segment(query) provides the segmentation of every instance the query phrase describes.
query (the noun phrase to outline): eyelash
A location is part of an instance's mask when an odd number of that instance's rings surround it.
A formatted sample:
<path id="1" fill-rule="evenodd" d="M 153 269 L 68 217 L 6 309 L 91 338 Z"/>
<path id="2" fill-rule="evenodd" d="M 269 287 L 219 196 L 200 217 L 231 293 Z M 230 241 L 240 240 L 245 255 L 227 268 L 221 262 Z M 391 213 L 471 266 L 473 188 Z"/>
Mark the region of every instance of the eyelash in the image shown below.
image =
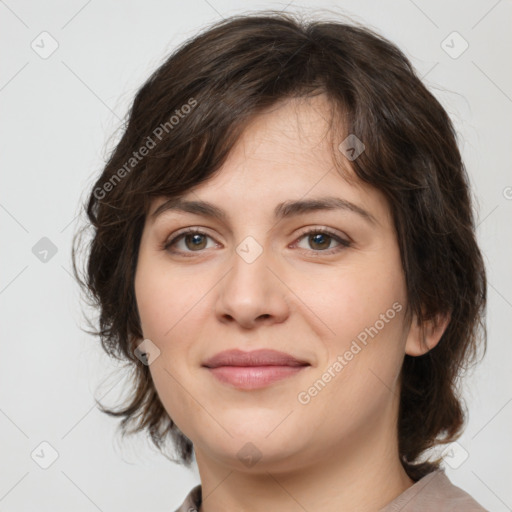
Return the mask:
<path id="1" fill-rule="evenodd" d="M 346 248 L 350 247 L 352 244 L 351 242 L 342 238 L 330 230 L 323 228 L 311 228 L 301 234 L 295 243 L 312 234 L 321 234 L 326 235 L 340 244 L 338 247 L 327 250 L 310 250 L 313 254 L 330 255 L 335 254 Z M 203 235 L 214 240 L 211 236 L 197 228 L 190 228 L 180 233 L 164 243 L 162 249 L 175 254 L 186 254 L 187 256 L 203 252 L 204 251 L 171 251 L 170 248 L 187 235 L 196 234 Z M 310 252 L 303 249 L 302 251 Z"/>

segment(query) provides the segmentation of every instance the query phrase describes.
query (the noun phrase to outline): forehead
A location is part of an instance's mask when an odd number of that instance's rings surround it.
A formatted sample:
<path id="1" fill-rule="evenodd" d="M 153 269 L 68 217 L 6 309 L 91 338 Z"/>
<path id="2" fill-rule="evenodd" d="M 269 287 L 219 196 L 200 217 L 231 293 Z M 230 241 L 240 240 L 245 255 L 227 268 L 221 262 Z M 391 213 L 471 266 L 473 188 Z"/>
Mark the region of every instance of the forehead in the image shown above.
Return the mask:
<path id="1" fill-rule="evenodd" d="M 337 130 L 331 130 L 332 105 L 324 94 L 313 97 L 302 97 L 283 100 L 255 117 L 247 126 L 237 142 L 230 155 L 231 160 L 266 160 L 271 164 L 282 165 L 291 162 L 309 164 L 333 164 L 333 149 L 336 149 L 336 141 L 340 136 Z M 346 165 L 346 171 L 350 171 L 350 166 Z"/>
<path id="2" fill-rule="evenodd" d="M 339 152 L 338 147 L 344 130 L 331 129 L 332 106 L 323 94 L 315 97 L 294 99 L 283 101 L 255 117 L 246 127 L 224 163 L 216 173 L 206 181 L 188 190 L 180 197 L 194 202 L 200 200 L 215 204 L 226 211 L 249 210 L 254 211 L 267 210 L 272 217 L 283 211 L 283 204 L 292 200 L 305 202 L 316 198 L 337 197 L 353 210 L 367 211 L 367 217 L 381 218 L 388 213 L 387 203 L 380 192 L 359 180 L 352 169 L 349 160 Z M 154 200 L 150 208 L 150 217 L 167 201 L 165 196 Z"/>

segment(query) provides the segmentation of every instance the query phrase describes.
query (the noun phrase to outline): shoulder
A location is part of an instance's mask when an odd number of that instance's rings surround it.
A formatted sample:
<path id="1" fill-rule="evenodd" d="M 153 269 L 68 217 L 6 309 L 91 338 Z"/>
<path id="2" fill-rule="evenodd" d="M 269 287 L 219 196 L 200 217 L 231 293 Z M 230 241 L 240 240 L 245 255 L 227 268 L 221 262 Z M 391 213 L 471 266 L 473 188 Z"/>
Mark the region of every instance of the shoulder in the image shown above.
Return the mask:
<path id="1" fill-rule="evenodd" d="M 429 474 L 418 481 L 378 512 L 427 512 L 431 511 L 442 512 L 489 512 L 484 508 L 466 492 L 453 484 L 442 469 L 440 469 Z"/>
<path id="2" fill-rule="evenodd" d="M 490 512 L 484 508 L 466 492 L 457 486 L 453 485 L 443 470 L 439 470 L 431 473 L 422 478 L 383 508 L 379 512 L 477 512 Z M 175 512 L 198 512 L 202 501 L 201 485 L 197 485 L 189 493 L 182 504 Z"/>
<path id="3" fill-rule="evenodd" d="M 174 512 L 198 512 L 201 505 L 202 499 L 202 492 L 201 485 L 197 485 L 192 489 L 186 497 L 182 505 Z"/>

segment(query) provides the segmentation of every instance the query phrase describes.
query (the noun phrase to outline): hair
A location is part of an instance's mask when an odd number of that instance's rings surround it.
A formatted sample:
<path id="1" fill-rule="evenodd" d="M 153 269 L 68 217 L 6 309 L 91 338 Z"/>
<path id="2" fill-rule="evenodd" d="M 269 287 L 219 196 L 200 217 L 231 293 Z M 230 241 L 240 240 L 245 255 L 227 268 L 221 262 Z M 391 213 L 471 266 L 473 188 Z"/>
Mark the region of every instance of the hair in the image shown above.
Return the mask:
<path id="1" fill-rule="evenodd" d="M 102 412 L 120 417 L 122 434 L 146 431 L 162 453 L 170 436 L 179 462 L 190 466 L 194 456 L 192 443 L 176 426 L 159 399 L 148 368 L 134 354 L 135 344 L 143 338 L 134 289 L 134 278 L 142 231 L 152 199 L 158 196 L 176 197 L 208 179 L 218 171 L 246 125 L 257 115 L 287 99 L 325 95 L 333 109 L 332 125 L 341 134 L 354 134 L 365 144 L 365 151 L 350 163 L 354 176 L 382 192 L 388 200 L 398 240 L 407 291 L 407 310 L 421 325 L 447 314 L 451 319 L 438 344 L 422 356 L 405 356 L 400 376 L 400 401 L 397 430 L 400 460 L 407 474 L 415 481 L 439 467 L 441 460 L 419 460 L 426 450 L 459 438 L 467 416 L 457 380 L 476 359 L 479 346 L 486 350 L 486 328 L 483 320 L 486 304 L 486 274 L 476 239 L 468 176 L 457 145 L 455 130 L 446 111 L 420 80 L 408 59 L 396 46 L 370 28 L 353 23 L 317 19 L 305 21 L 298 16 L 269 10 L 225 19 L 185 42 L 150 76 L 136 94 L 120 138 L 83 205 L 88 223 L 73 239 L 72 259 L 75 276 L 91 304 L 100 312 L 95 332 L 108 355 L 124 362 L 133 372 L 133 390 L 119 411 L 101 407 Z M 86 246 L 87 260 L 81 277 L 76 262 L 84 230 L 92 227 L 93 234 Z"/>

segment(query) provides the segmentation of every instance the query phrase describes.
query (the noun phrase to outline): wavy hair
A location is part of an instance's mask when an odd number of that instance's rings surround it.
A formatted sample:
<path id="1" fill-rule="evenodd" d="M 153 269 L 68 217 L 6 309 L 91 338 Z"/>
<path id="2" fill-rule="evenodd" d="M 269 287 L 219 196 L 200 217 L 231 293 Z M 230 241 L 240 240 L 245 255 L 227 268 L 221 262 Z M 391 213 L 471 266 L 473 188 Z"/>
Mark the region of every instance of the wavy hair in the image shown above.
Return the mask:
<path id="1" fill-rule="evenodd" d="M 177 197 L 211 177 L 219 169 L 250 119 L 282 100 L 324 94 L 332 107 L 331 126 L 336 134 L 357 134 L 367 148 L 350 166 L 356 176 L 386 195 L 395 225 L 407 289 L 408 311 L 423 322 L 449 312 L 451 319 L 437 346 L 420 357 L 405 356 L 401 373 L 400 403 L 397 432 L 400 459 L 408 475 L 415 481 L 439 467 L 440 460 L 419 460 L 427 449 L 459 438 L 468 414 L 458 389 L 458 377 L 477 359 L 479 346 L 486 351 L 486 334 L 483 320 L 486 304 L 486 276 L 482 257 L 477 244 L 468 177 L 457 144 L 455 130 L 446 111 L 420 80 L 408 59 L 396 46 L 371 29 L 357 24 L 330 20 L 303 20 L 297 15 L 264 11 L 236 16 L 215 23 L 177 48 L 137 91 L 121 136 L 83 206 L 88 224 L 74 236 L 72 253 L 74 273 L 87 298 L 100 314 L 94 331 L 108 355 L 123 361 L 132 371 L 133 388 L 126 402 L 117 410 L 101 407 L 102 412 L 121 418 L 122 435 L 146 430 L 161 452 L 171 438 L 180 462 L 189 465 L 194 457 L 192 442 L 179 430 L 162 406 L 147 366 L 134 355 L 135 343 L 143 338 L 134 290 L 134 278 L 141 235 L 151 199 L 157 196 Z M 77 261 L 80 250 L 85 250 L 87 259 L 81 275 Z M 92 239 L 85 244 L 82 234 L 92 228 Z"/>

